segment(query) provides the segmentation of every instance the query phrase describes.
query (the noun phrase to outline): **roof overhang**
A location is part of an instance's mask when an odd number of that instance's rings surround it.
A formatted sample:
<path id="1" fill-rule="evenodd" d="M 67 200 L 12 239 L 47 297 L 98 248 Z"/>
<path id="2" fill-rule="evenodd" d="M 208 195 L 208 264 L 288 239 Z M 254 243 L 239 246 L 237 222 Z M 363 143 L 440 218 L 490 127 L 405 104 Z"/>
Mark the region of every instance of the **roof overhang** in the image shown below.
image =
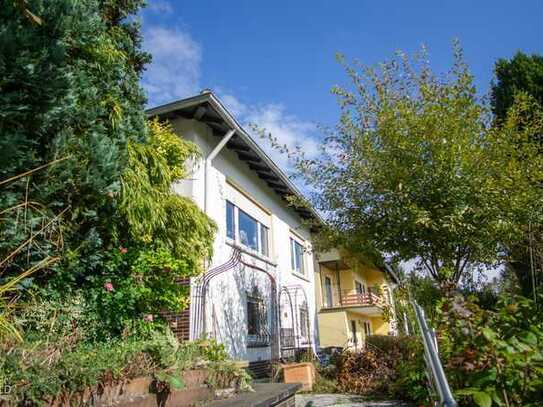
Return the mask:
<path id="1" fill-rule="evenodd" d="M 146 110 L 148 117 L 156 116 L 164 120 L 174 120 L 180 118 L 197 120 L 209 126 L 217 138 L 222 138 L 229 130 L 234 130 L 236 134 L 227 142 L 226 147 L 235 152 L 240 160 L 245 162 L 249 168 L 253 171 L 277 194 L 284 200 L 288 202 L 288 196 L 293 196 L 304 199 L 303 195 L 287 176 L 242 127 L 225 107 L 223 103 L 210 91 L 205 91 L 198 95 Z M 302 219 L 322 221 L 321 217 L 314 209 L 301 206 L 292 207 Z"/>

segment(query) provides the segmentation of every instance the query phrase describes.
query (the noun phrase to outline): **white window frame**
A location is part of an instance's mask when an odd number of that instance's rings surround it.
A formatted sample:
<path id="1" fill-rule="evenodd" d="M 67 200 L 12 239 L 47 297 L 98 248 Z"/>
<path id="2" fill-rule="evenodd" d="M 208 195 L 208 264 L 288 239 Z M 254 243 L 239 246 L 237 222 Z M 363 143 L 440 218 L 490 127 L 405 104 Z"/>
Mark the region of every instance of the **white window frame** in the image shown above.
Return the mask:
<path id="1" fill-rule="evenodd" d="M 227 199 L 225 206 L 225 220 L 228 203 L 232 205 L 234 209 L 234 217 L 233 221 L 234 231 L 234 239 L 230 238 L 226 232 L 226 240 L 232 242 L 236 244 L 251 252 L 269 259 L 271 250 L 270 243 L 270 234 L 271 236 L 270 228 L 259 221 L 253 216 L 239 207 L 231 201 Z M 239 220 L 239 212 L 240 210 L 244 212 L 247 216 L 251 218 L 256 222 L 257 226 L 257 248 L 256 250 L 242 243 L 240 239 Z M 268 231 L 267 248 L 267 254 L 264 254 L 262 248 L 262 236 L 261 227 L 265 227 Z"/>
<path id="2" fill-rule="evenodd" d="M 300 276 L 304 278 L 308 278 L 307 275 L 307 269 L 306 254 L 305 256 L 306 251 L 305 242 L 291 234 L 289 244 L 290 242 L 290 264 L 291 270 L 294 275 Z M 294 258 L 294 263 L 296 263 L 295 248 L 296 243 L 301 246 L 302 251 L 301 254 L 301 272 L 296 270 L 296 264 L 295 264 L 293 268 L 293 260 Z"/>
<path id="3" fill-rule="evenodd" d="M 361 285 L 362 289 L 362 293 L 359 294 L 365 295 L 367 294 L 367 289 L 366 285 L 363 281 L 356 279 L 355 280 L 355 291 L 358 295 L 357 287 L 356 286 L 357 283 Z"/>

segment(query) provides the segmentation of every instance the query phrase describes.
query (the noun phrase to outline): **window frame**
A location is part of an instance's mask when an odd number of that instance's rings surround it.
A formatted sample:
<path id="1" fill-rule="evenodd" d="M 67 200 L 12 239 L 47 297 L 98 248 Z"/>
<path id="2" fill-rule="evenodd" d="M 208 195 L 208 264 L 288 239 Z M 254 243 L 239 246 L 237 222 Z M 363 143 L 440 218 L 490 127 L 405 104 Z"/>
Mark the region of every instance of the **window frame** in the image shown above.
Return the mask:
<path id="1" fill-rule="evenodd" d="M 356 294 L 358 294 L 365 295 L 367 292 L 366 285 L 362 282 L 358 280 L 355 280 L 355 290 Z M 362 287 L 361 288 L 361 290 L 359 293 L 358 286 Z"/>
<path id="2" fill-rule="evenodd" d="M 290 238 L 290 245 L 291 269 L 292 273 L 303 278 L 307 278 L 307 266 L 305 256 L 306 249 L 305 248 L 305 242 L 301 241 L 297 238 L 291 235 Z M 300 271 L 297 270 L 297 263 L 295 254 L 296 252 L 296 244 L 301 248 L 300 258 L 301 256 Z"/>
<path id="3" fill-rule="evenodd" d="M 258 236 L 259 244 L 259 253 L 264 256 L 268 258 L 270 257 L 270 228 L 263 224 L 259 222 L 258 232 L 259 238 Z M 264 244 L 263 240 L 263 236 L 266 236 L 265 241 L 266 239 L 265 246 Z M 263 231 L 267 232 L 264 235 Z"/>
<path id="4" fill-rule="evenodd" d="M 260 244 L 261 246 L 260 237 L 260 227 L 261 223 L 256 219 L 245 211 L 239 208 L 238 207 L 237 214 L 237 222 L 238 224 L 237 229 L 239 241 L 240 244 L 250 250 L 260 253 Z M 249 246 L 251 245 L 244 244 L 241 240 L 241 217 L 244 216 L 250 221 L 254 222 L 255 232 L 256 248 Z"/>
<path id="5" fill-rule="evenodd" d="M 236 239 L 237 222 L 236 219 L 236 208 L 237 208 L 233 203 L 228 200 L 226 200 L 226 235 L 227 239 L 229 239 L 235 241 Z M 229 210 L 229 206 L 233 207 L 232 208 L 232 229 L 233 227 L 232 234 L 234 236 L 229 236 L 228 217 Z"/>
<path id="6" fill-rule="evenodd" d="M 226 199 L 226 204 L 225 217 L 227 221 L 229 204 L 233 207 L 233 229 L 234 238 L 228 236 L 228 220 L 226 223 L 227 228 L 226 231 L 226 240 L 242 247 L 251 252 L 269 259 L 271 258 L 270 253 L 271 253 L 270 240 L 270 227 L 264 224 L 244 210 L 240 208 L 230 200 Z M 240 212 L 241 212 L 256 223 L 256 230 L 257 250 L 241 242 L 240 233 Z M 267 245 L 266 250 L 263 249 L 262 232 L 265 228 L 267 237 L 266 241 Z"/>
<path id="7" fill-rule="evenodd" d="M 247 331 L 247 347 L 266 347 L 270 345 L 270 339 L 267 333 L 268 323 L 268 312 L 264 300 L 260 295 L 247 293 L 246 303 L 247 319 L 247 323 L 246 327 Z M 250 333 L 251 329 L 251 321 L 250 313 L 251 305 L 254 307 L 252 312 L 256 312 L 256 328 L 255 326 L 256 333 Z"/>
<path id="8" fill-rule="evenodd" d="M 324 276 L 324 302 L 326 307 L 333 307 L 333 289 L 332 278 L 329 276 Z"/>
<path id="9" fill-rule="evenodd" d="M 298 310 L 299 316 L 299 320 L 300 336 L 302 340 L 302 343 L 309 343 L 310 331 L 311 331 L 310 327 L 309 310 L 308 306 L 305 304 L 300 306 Z M 305 312 L 305 318 L 302 317 Z"/>

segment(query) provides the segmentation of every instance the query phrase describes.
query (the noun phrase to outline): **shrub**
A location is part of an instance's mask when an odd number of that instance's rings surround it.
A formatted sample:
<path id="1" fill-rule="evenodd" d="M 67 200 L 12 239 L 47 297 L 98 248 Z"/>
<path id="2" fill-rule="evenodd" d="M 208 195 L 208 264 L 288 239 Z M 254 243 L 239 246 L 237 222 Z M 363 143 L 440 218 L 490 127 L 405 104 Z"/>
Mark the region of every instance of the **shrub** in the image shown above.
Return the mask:
<path id="1" fill-rule="evenodd" d="M 422 345 L 417 338 L 407 337 L 377 336 L 369 336 L 365 348 L 359 351 L 347 351 L 333 354 L 329 365 L 319 370 L 324 380 L 334 380 L 338 383 L 333 387 L 338 391 L 352 393 L 370 397 L 392 397 L 410 401 L 426 401 L 428 397 L 425 384 L 424 367 L 422 357 Z M 330 387 L 329 383 L 325 383 L 326 387 Z"/>
<path id="2" fill-rule="evenodd" d="M 346 352 L 338 365 L 338 387 L 344 392 L 353 393 L 362 395 L 383 396 L 389 394 L 389 384 L 394 380 L 395 372 L 392 364 L 390 360 L 385 360 L 382 353 L 370 348 L 367 348 L 359 352 Z"/>
<path id="3" fill-rule="evenodd" d="M 183 387 L 181 373 L 189 369 L 206 368 L 210 373 L 208 384 L 214 387 L 235 385 L 239 389 L 245 390 L 249 388 L 250 379 L 247 373 L 228 360 L 224 347 L 211 340 L 201 340 L 180 344 L 169 330 L 160 331 L 156 329 L 145 338 L 138 336 L 95 343 L 77 342 L 68 336 L 61 336 L 62 340 L 35 340 L 31 342 L 15 343 L 2 342 L 0 350 L 0 383 L 9 384 L 12 388 L 10 395 L 19 404 L 29 403 L 38 404 L 53 400 L 68 401 L 73 394 L 88 389 L 95 390 L 101 386 L 141 376 L 153 375 L 160 381 L 164 381 L 167 387 Z"/>
<path id="4" fill-rule="evenodd" d="M 541 405 L 543 400 L 543 320 L 536 304 L 531 300 L 522 297 L 504 296 L 500 299 L 496 307 L 497 311 L 483 310 L 474 302 L 474 298 L 455 297 L 441 302 L 438 318 L 438 328 L 440 347 L 451 386 L 462 402 L 468 405 L 490 406 L 494 405 L 516 405 L 529 406 Z"/>

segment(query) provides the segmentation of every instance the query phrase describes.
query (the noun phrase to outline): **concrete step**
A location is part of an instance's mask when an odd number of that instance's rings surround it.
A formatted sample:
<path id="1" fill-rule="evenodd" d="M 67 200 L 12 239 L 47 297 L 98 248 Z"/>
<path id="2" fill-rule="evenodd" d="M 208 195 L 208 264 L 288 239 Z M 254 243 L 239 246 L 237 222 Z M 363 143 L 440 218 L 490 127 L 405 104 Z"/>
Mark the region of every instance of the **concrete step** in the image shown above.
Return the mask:
<path id="1" fill-rule="evenodd" d="M 411 406 L 407 403 L 399 401 L 370 401 L 360 396 L 344 394 L 296 394 L 296 407 L 374 407 L 408 407 Z"/>

